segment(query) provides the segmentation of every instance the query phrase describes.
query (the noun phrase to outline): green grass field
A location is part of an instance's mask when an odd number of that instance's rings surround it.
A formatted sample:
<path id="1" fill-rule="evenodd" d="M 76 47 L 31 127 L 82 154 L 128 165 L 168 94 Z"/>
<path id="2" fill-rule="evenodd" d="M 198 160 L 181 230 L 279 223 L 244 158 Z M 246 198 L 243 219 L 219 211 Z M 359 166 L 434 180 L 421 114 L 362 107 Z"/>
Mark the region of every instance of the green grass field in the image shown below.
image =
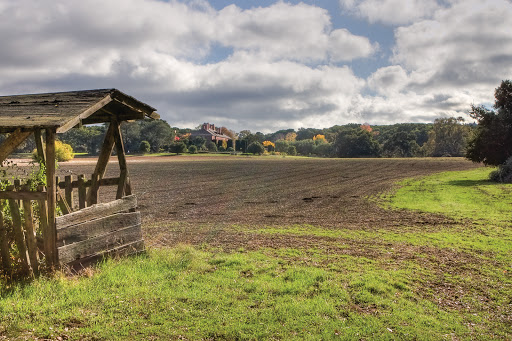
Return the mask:
<path id="1" fill-rule="evenodd" d="M 139 339 L 196 339 L 227 340 L 255 339 L 428 340 L 480 340 L 512 338 L 512 238 L 511 185 L 499 185 L 486 181 L 490 169 L 481 168 L 468 171 L 443 173 L 401 182 L 393 192 L 382 194 L 369 199 L 392 210 L 414 210 L 448 217 L 436 225 L 414 226 L 398 226 L 394 229 L 327 227 L 311 225 L 231 225 L 232 230 L 277 238 L 318 240 L 317 246 L 302 247 L 298 244 L 255 250 L 240 249 L 228 252 L 207 244 L 197 247 L 182 245 L 173 248 L 151 249 L 145 255 L 119 260 L 110 260 L 79 276 L 67 277 L 61 274 L 24 284 L 4 285 L 0 288 L 0 339 L 65 339 L 88 340 Z"/>

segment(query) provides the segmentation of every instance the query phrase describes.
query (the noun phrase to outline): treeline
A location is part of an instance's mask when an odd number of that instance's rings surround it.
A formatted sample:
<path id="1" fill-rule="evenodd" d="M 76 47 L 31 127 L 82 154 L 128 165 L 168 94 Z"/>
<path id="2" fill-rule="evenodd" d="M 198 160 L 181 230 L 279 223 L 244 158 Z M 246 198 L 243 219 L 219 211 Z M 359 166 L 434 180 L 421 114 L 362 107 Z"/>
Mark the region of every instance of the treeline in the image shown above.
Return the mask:
<path id="1" fill-rule="evenodd" d="M 237 133 L 226 128 L 222 128 L 223 133 L 231 137 L 232 141 L 216 144 L 201 137 L 190 137 L 191 129 L 172 128 L 165 120 L 144 120 L 133 122 L 124 122 L 121 127 L 125 148 L 127 154 L 167 152 L 185 153 L 183 152 L 228 152 L 257 153 L 264 152 L 277 154 L 330 157 L 395 157 L 440 156 L 464 156 L 468 139 L 475 125 L 465 124 L 462 119 L 450 118 L 441 118 L 430 124 L 409 123 L 371 126 L 367 124 L 358 124 L 336 125 L 326 129 L 306 128 L 281 130 L 267 134 L 243 130 Z M 72 146 L 73 151 L 94 155 L 99 152 L 108 125 L 98 125 L 73 129 L 57 136 L 61 141 Z M 16 151 L 21 152 L 31 152 L 35 147 L 34 139 L 28 139 Z M 257 144 L 257 148 L 249 149 L 250 144 Z M 0 136 L 0 141 L 5 137 Z"/>
<path id="2" fill-rule="evenodd" d="M 244 147 L 256 142 L 261 143 L 267 151 L 294 155 L 332 157 L 390 157 L 445 156 L 464 156 L 468 139 L 474 126 L 467 124 L 460 118 L 441 118 L 430 124 L 407 123 L 390 125 L 371 126 L 367 124 L 350 124 L 322 129 L 309 128 L 282 130 L 270 134 L 252 133 L 248 131 L 243 131 L 238 134 L 239 138 L 237 145 L 244 151 Z"/>

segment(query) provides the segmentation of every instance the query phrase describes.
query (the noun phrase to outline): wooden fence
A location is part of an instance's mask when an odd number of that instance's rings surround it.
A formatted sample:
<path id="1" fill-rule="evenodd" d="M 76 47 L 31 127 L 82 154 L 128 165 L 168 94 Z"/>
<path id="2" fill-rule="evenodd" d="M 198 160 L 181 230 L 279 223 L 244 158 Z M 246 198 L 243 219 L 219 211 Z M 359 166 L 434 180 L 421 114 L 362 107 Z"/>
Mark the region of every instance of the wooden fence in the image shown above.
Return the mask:
<path id="1" fill-rule="evenodd" d="M 122 194 L 119 190 L 114 201 L 103 204 L 96 204 L 98 200 L 98 190 L 100 186 L 117 186 L 120 182 L 120 178 L 111 178 L 99 179 L 98 177 L 87 180 L 83 174 L 74 179 L 69 175 L 62 180 L 56 179 L 57 188 L 56 195 L 58 205 L 63 215 L 56 218 L 56 234 L 49 231 L 46 187 L 39 186 L 35 191 L 17 181 L 7 184 L 5 191 L 0 191 L 0 200 L 9 206 L 10 217 L 4 217 L 0 209 L 0 246 L 1 270 L 8 273 L 17 268 L 25 275 L 38 275 L 44 259 L 57 254 L 60 264 L 69 266 L 75 269 L 88 265 L 107 255 L 138 252 L 144 249 L 141 231 L 140 212 L 135 212 L 136 204 L 136 197 L 132 195 L 120 198 Z M 75 189 L 79 192 L 77 196 L 73 193 Z M 78 198 L 78 203 L 75 203 L 74 197 Z M 56 240 L 51 240 L 52 236 L 56 236 Z"/>

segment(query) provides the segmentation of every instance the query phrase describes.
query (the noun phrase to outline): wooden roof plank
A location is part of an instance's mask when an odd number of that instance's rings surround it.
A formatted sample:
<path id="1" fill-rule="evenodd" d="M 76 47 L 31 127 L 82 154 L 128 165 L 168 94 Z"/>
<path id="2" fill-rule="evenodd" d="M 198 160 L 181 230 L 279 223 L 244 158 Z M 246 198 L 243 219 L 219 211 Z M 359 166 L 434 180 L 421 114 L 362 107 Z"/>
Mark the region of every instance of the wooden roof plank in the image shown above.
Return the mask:
<path id="1" fill-rule="evenodd" d="M 154 119 L 160 118 L 154 108 L 127 95 L 116 89 L 98 89 L 96 90 L 88 90 L 53 93 L 7 96 L 0 96 L 0 132 L 12 132 L 19 128 L 23 130 L 30 130 L 42 128 L 56 128 L 59 133 L 64 132 L 83 122 L 87 124 L 91 122 L 97 123 L 110 122 L 111 117 L 106 117 L 102 108 L 123 120 L 128 119 L 141 119 L 147 116 Z"/>

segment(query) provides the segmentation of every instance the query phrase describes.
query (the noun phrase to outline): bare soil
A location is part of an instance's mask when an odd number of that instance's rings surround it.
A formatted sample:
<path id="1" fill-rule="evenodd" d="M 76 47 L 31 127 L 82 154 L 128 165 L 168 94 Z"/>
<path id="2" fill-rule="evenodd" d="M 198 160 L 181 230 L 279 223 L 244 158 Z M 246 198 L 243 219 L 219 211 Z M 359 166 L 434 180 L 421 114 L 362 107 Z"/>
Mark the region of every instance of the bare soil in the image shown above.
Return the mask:
<path id="1" fill-rule="evenodd" d="M 393 229 L 405 226 L 431 227 L 440 224 L 446 225 L 454 222 L 443 216 L 402 211 L 392 211 L 383 209 L 367 198 L 379 193 L 391 190 L 396 182 L 405 178 L 427 175 L 437 172 L 468 169 L 479 166 L 459 158 L 420 159 L 326 159 L 300 158 L 172 156 L 168 157 L 133 157 L 128 159 L 133 191 L 138 197 L 139 207 L 146 225 L 153 226 L 169 222 L 186 224 L 190 226 L 235 224 L 244 225 L 268 225 L 277 226 L 299 224 L 308 224 L 330 228 L 369 229 Z M 71 173 L 93 173 L 95 159 L 78 159 L 72 162 L 62 163 L 59 169 L 60 176 Z M 106 176 L 118 176 L 117 162 L 110 162 Z M 102 201 L 110 201 L 114 192 L 101 189 Z M 183 240 L 179 236 L 174 235 L 167 240 L 173 244 Z M 235 242 L 236 238 L 230 237 L 225 243 Z"/>

